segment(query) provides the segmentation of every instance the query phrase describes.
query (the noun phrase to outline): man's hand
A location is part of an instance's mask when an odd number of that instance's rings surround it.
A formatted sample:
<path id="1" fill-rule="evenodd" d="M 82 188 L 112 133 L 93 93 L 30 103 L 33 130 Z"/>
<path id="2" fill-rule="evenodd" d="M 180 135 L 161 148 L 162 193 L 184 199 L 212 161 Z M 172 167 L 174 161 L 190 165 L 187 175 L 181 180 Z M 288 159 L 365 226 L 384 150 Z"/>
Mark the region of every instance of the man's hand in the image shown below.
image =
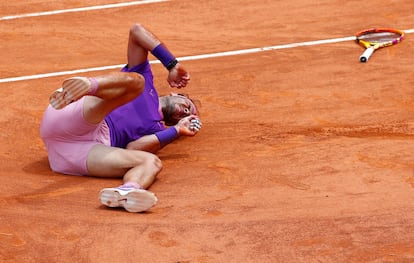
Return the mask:
<path id="1" fill-rule="evenodd" d="M 191 115 L 184 118 L 179 121 L 175 126 L 179 135 L 189 136 L 193 136 L 197 134 L 197 133 L 201 128 L 202 124 L 199 118 L 195 115 Z"/>
<path id="2" fill-rule="evenodd" d="M 176 88 L 182 88 L 186 86 L 190 80 L 190 76 L 188 72 L 185 69 L 185 68 L 178 63 L 175 67 L 170 70 L 169 73 L 167 80 L 170 86 Z"/>

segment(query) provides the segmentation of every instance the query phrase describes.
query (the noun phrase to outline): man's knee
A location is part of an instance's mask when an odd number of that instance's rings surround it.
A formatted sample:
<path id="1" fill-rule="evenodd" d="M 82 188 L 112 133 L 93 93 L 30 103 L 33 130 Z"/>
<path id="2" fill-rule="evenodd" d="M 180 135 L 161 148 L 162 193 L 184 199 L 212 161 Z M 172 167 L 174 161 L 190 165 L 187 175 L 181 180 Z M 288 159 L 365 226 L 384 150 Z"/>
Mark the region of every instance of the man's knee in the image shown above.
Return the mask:
<path id="1" fill-rule="evenodd" d="M 127 76 L 127 83 L 128 93 L 131 97 L 133 99 L 137 96 L 138 96 L 144 91 L 145 85 L 145 81 L 144 77 L 140 74 L 133 72 L 129 73 L 126 73 L 125 76 Z"/>
<path id="2" fill-rule="evenodd" d="M 162 163 L 162 162 L 156 155 L 152 154 L 148 154 L 148 156 L 145 161 L 146 165 L 151 166 L 151 168 L 155 170 L 156 172 L 157 173 L 161 171 L 163 166 Z"/>

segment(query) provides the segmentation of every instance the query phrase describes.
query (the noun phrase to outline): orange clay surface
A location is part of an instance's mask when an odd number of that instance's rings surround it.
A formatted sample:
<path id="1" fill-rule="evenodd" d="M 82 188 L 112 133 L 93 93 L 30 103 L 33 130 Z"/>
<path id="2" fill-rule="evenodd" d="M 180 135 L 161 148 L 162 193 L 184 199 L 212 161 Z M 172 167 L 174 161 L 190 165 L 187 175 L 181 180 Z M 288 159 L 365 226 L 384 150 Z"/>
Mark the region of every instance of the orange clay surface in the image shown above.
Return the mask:
<path id="1" fill-rule="evenodd" d="M 120 69 L 106 70 L 0 83 L 1 124 L 0 143 L 0 262 L 414 262 L 414 34 L 408 34 L 403 43 L 375 52 L 369 63 L 363 64 L 357 60 L 363 49 L 352 41 L 283 49 L 240 55 L 182 61 L 191 73 L 192 83 L 183 91 L 200 100 L 203 128 L 197 136 L 176 141 L 158 153 L 165 166 L 150 189 L 159 197 L 159 204 L 146 213 L 136 214 L 119 209 L 110 209 L 99 204 L 98 193 L 102 188 L 117 186 L 122 180 L 71 176 L 56 174 L 49 169 L 45 148 L 39 136 L 39 125 L 50 94 L 65 78 L 75 75 L 91 76 Z M 352 36 L 355 32 L 375 26 L 395 27 L 403 30 L 414 28 L 414 1 L 351 1 L 329 0 L 250 1 L 244 0 L 174 0 L 152 4 L 0 21 L 0 79 L 125 64 L 128 29 L 135 22 L 144 23 L 180 57 Z M 4 16 L 113 3 L 120 0 L 66 1 L 23 0 L 0 2 L 0 16 Z M 161 95 L 174 90 L 167 86 L 165 69 L 154 63 L 155 82 Z"/>

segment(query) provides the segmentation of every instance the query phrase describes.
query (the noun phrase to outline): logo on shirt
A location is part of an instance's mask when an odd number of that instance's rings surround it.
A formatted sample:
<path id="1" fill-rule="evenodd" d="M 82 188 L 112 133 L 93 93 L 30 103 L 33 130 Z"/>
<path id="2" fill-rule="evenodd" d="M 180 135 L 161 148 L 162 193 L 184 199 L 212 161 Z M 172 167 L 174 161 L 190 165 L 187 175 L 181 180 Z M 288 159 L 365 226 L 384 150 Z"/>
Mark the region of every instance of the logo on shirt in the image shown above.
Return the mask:
<path id="1" fill-rule="evenodd" d="M 151 97 L 154 97 L 154 89 L 151 89 L 149 93 Z"/>

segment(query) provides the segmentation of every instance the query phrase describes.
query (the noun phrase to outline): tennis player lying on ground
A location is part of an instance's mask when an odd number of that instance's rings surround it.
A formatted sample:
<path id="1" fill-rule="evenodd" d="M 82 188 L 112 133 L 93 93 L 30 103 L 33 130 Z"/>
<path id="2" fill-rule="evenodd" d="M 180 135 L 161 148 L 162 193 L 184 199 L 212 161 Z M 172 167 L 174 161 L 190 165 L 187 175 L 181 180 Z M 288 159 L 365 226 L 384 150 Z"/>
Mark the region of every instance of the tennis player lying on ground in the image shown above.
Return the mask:
<path id="1" fill-rule="evenodd" d="M 153 193 L 146 190 L 152 183 L 162 168 L 162 163 L 154 153 L 181 136 L 194 136 L 202 126 L 197 114 L 197 110 L 192 100 L 186 96 L 175 94 L 159 97 L 153 83 L 153 76 L 148 60 L 149 51 L 162 62 L 169 72 L 167 80 L 171 87 L 180 88 L 186 87 L 190 79 L 189 74 L 158 38 L 140 24 L 135 24 L 130 28 L 128 48 L 128 63 L 121 71 L 92 78 L 82 77 L 75 77 L 64 80 L 62 86 L 51 95 L 50 104 L 45 112 L 41 123 L 40 132 L 47 149 L 50 166 L 53 171 L 65 174 L 94 176 L 99 177 L 123 177 L 123 184 L 118 187 L 101 189 L 100 194 L 101 203 L 110 207 L 123 207 L 130 212 L 141 212 L 147 210 L 157 203 L 157 198 Z"/>

